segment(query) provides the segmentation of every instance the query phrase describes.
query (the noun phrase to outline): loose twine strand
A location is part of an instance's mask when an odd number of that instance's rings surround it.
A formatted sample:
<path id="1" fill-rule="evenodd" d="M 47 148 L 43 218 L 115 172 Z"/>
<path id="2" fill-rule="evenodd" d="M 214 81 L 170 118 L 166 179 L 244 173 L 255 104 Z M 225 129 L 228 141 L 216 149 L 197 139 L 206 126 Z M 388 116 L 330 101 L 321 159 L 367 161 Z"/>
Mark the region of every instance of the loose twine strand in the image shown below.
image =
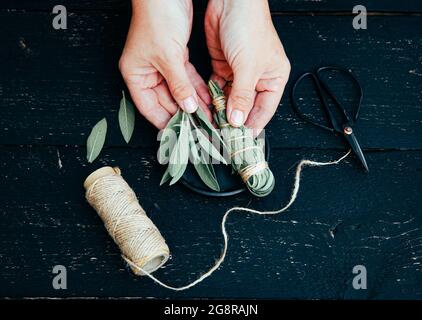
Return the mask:
<path id="1" fill-rule="evenodd" d="M 277 215 L 287 210 L 295 201 L 299 192 L 302 169 L 307 166 L 312 167 L 318 167 L 338 164 L 350 154 L 351 150 L 337 160 L 326 162 L 321 162 L 304 159 L 299 162 L 295 172 L 293 189 L 289 200 L 285 206 L 278 210 L 272 211 L 261 211 L 244 207 L 234 207 L 226 211 L 221 222 L 221 229 L 224 241 L 224 245 L 220 257 L 208 271 L 192 282 L 184 286 L 177 287 L 166 284 L 151 274 L 155 269 L 151 271 L 145 270 L 140 263 L 134 262 L 133 259 L 129 259 L 130 255 L 126 254 L 120 244 L 121 240 L 117 237 L 115 232 L 119 229 L 112 223 L 119 224 L 122 222 L 118 218 L 108 219 L 105 223 L 108 230 L 113 230 L 113 237 L 123 253 L 123 258 L 131 267 L 137 273 L 147 276 L 159 285 L 165 288 L 175 291 L 182 291 L 191 288 L 200 283 L 213 274 L 221 265 L 224 261 L 227 253 L 229 240 L 226 228 L 226 223 L 229 215 L 233 212 L 241 212 L 252 213 L 260 215 Z M 164 253 L 167 249 L 167 258 L 168 256 L 168 248 L 163 239 L 158 239 L 154 236 L 154 240 L 150 242 L 146 248 L 141 248 L 141 245 L 137 246 L 137 249 L 149 249 L 148 254 L 143 257 L 156 253 L 155 250 L 164 244 L 165 248 Z M 141 222 L 146 224 L 146 226 L 137 228 L 142 229 L 153 229 L 161 236 L 157 228 L 153 225 L 152 221 L 148 219 Z M 141 236 L 138 236 L 136 241 L 132 238 L 132 246 L 137 241 L 143 242 Z M 94 207 L 98 210 L 105 209 L 97 203 Z M 125 205 L 118 210 L 121 212 L 128 209 Z M 91 195 L 92 187 L 87 192 L 88 201 L 93 198 L 88 198 L 88 194 Z M 111 197 L 109 201 L 113 202 L 115 197 Z M 114 217 L 122 215 L 113 214 Z M 125 228 L 131 228 L 127 224 Z M 164 260 L 160 265 L 165 264 Z M 114 207 L 119 207 L 115 203 Z M 128 185 L 127 186 L 130 190 L 134 194 Z M 158 240 L 157 244 L 153 242 Z M 99 213 L 102 218 L 105 218 Z M 145 216 L 145 212 L 142 210 Z M 136 221 L 138 224 L 140 221 Z"/>

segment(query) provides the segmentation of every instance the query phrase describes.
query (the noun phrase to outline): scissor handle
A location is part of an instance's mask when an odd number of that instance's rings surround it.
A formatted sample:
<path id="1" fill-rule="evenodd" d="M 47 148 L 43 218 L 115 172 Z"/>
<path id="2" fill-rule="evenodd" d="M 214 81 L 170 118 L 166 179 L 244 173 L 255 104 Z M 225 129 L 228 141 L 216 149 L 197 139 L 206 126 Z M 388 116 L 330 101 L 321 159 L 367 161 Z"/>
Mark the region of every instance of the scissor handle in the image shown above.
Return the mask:
<path id="1" fill-rule="evenodd" d="M 348 125 L 352 126 L 357 120 L 359 116 L 360 108 L 362 103 L 363 97 L 363 90 L 359 82 L 354 74 L 349 70 L 342 67 L 334 66 L 324 66 L 319 68 L 318 68 L 316 72 L 316 76 L 326 92 L 330 95 L 330 97 L 337 105 L 345 117 L 348 121 Z M 348 76 L 352 80 L 359 92 L 359 97 L 357 107 L 355 113 L 353 117 L 349 117 L 349 116 L 344 108 L 329 88 L 325 81 L 322 80 L 321 74 L 325 71 L 330 71 L 330 70 L 334 71 L 338 71 Z"/>
<path id="2" fill-rule="evenodd" d="M 297 103 L 295 98 L 297 86 L 306 78 L 309 77 L 313 80 L 314 85 L 316 86 L 316 90 L 322 104 L 326 103 L 325 98 L 322 93 L 322 90 L 320 86 L 319 80 L 312 72 L 308 72 L 301 75 L 296 81 L 293 87 L 291 94 L 291 98 L 293 109 L 298 116 L 303 120 L 319 127 L 332 132 L 336 130 L 333 123 L 333 127 L 326 126 L 321 123 L 314 120 L 310 117 L 303 113 L 300 109 Z M 323 109 L 326 113 L 330 113 L 330 109 L 325 106 L 324 105 Z M 331 118 L 329 114 L 327 114 L 327 117 Z"/>
<path id="3" fill-rule="evenodd" d="M 299 117 L 305 121 L 322 128 L 331 131 L 343 132 L 345 126 L 352 126 L 358 118 L 361 104 L 363 97 L 363 90 L 355 76 L 348 70 L 344 68 L 333 66 L 324 66 L 317 69 L 315 74 L 311 72 L 305 73 L 298 78 L 295 83 L 292 90 L 291 99 L 294 110 Z M 321 75 L 324 71 L 328 71 L 330 70 L 339 71 L 348 76 L 355 84 L 359 91 L 359 99 L 357 109 L 353 117 L 349 117 L 345 109 L 337 99 L 324 80 L 322 79 Z M 314 84 L 323 109 L 332 127 L 323 124 L 314 120 L 310 117 L 301 112 L 295 97 L 298 85 L 307 77 L 311 78 Z M 344 118 L 344 122 L 340 124 L 337 121 L 326 99 L 327 94 L 334 102 L 336 106 Z"/>

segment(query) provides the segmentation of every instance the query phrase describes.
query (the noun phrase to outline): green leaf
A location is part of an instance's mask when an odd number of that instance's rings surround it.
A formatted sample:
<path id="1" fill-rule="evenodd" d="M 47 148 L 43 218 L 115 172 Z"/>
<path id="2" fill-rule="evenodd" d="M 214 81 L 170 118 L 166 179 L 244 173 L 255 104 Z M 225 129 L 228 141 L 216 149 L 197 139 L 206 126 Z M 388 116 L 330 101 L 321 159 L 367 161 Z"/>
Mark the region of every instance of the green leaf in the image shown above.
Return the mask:
<path id="1" fill-rule="evenodd" d="M 171 118 L 167 124 L 165 129 L 179 130 L 180 129 L 180 125 L 183 117 L 183 113 L 185 113 L 180 109 L 178 109 L 178 110 L 172 118 Z M 179 133 L 179 131 L 176 132 Z"/>
<path id="2" fill-rule="evenodd" d="M 181 166 L 178 172 L 172 179 L 173 180 L 171 180 L 169 185 L 172 185 L 176 183 L 183 175 L 187 167 L 188 162 L 181 164 Z"/>
<path id="3" fill-rule="evenodd" d="M 211 189 L 216 191 L 220 191 L 220 190 L 212 164 L 207 164 L 200 155 L 193 137 L 192 133 L 190 133 L 190 150 L 192 154 L 194 167 L 202 181 Z"/>
<path id="4" fill-rule="evenodd" d="M 213 158 L 225 164 L 227 164 L 226 160 L 224 158 L 216 148 L 201 131 L 197 129 L 196 132 L 198 141 L 203 151 L 204 151 L 208 154 Z"/>
<path id="5" fill-rule="evenodd" d="M 172 177 L 174 177 L 180 174 L 180 172 L 186 168 L 185 164 L 187 164 L 189 156 L 189 137 L 190 125 L 187 117 L 185 113 L 186 112 L 182 112 L 182 120 L 181 125 L 180 132 L 177 143 L 170 157 L 169 170 Z"/>
<path id="6" fill-rule="evenodd" d="M 214 137 L 218 138 L 220 141 L 221 145 L 225 148 L 225 143 L 222 138 L 218 131 L 217 131 L 209 120 L 207 116 L 203 110 L 199 107 L 195 113 L 196 116 L 201 125 L 201 126 L 207 133 L 211 139 L 214 139 Z"/>
<path id="7" fill-rule="evenodd" d="M 209 79 L 208 85 L 211 96 L 214 99 L 220 96 L 223 96 L 224 94 L 224 93 L 217 83 L 217 82 L 210 80 Z"/>
<path id="8" fill-rule="evenodd" d="M 171 141 L 168 139 L 174 138 L 180 131 L 180 123 L 182 119 L 182 111 L 179 109 L 173 117 L 169 121 L 166 127 L 162 132 L 160 139 L 160 145 L 158 153 L 158 157 L 159 163 L 165 163 L 168 158 L 167 152 L 168 150 L 170 155 L 174 149 L 176 145 L 176 141 Z M 168 146 L 165 144 L 172 143 L 172 145 Z"/>
<path id="9" fill-rule="evenodd" d="M 194 163 L 194 166 L 199 176 L 204 183 L 211 189 L 215 191 L 220 191 L 220 188 L 218 182 L 216 178 L 215 172 L 213 167 L 212 164 L 207 163 L 204 161 L 205 162 Z"/>
<path id="10" fill-rule="evenodd" d="M 207 129 L 211 131 L 215 131 L 215 129 L 205 113 L 200 106 L 196 111 L 195 114 L 200 122 L 203 124 L 204 129 Z"/>
<path id="11" fill-rule="evenodd" d="M 192 131 L 190 131 L 189 134 L 189 146 L 190 152 L 192 155 L 193 159 L 193 163 L 202 161 L 201 160 L 201 158 L 199 154 L 197 144 L 196 146 L 195 140 L 193 136 Z"/>
<path id="12" fill-rule="evenodd" d="M 98 122 L 93 128 L 87 140 L 87 160 L 90 164 L 91 163 L 97 158 L 101 151 L 104 145 L 105 140 L 107 131 L 107 123 L 106 118 L 104 118 Z"/>
<path id="13" fill-rule="evenodd" d="M 133 133 L 135 124 L 135 109 L 132 103 L 126 99 L 124 92 L 123 90 L 122 92 L 123 96 L 120 102 L 120 106 L 118 114 L 119 123 L 120 129 L 124 138 L 127 144 L 129 142 Z"/>
<path id="14" fill-rule="evenodd" d="M 160 186 L 162 185 L 172 178 L 169 172 L 169 168 L 167 168 L 160 182 Z"/>

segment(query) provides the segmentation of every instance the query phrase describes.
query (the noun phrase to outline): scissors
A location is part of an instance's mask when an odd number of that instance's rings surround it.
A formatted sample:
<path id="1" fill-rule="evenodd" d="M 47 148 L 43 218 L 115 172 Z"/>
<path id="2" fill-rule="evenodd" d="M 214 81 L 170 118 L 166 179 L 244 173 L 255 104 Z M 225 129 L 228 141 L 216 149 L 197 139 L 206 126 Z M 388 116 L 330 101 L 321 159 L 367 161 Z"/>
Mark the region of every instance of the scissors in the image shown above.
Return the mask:
<path id="1" fill-rule="evenodd" d="M 317 69 L 315 73 L 307 72 L 300 76 L 293 86 L 291 98 L 294 111 L 301 119 L 328 131 L 341 133 L 348 143 L 362 164 L 366 172 L 369 172 L 368 166 L 361 148 L 354 133 L 353 127 L 358 119 L 361 104 L 363 97 L 363 90 L 355 76 L 348 70 L 340 67 L 332 66 L 325 66 Z M 321 76 L 321 73 L 332 71 L 339 72 L 351 79 L 358 89 L 359 93 L 358 103 L 355 114 L 351 117 L 335 96 Z M 306 78 L 310 78 L 314 83 L 322 108 L 326 115 L 331 125 L 325 125 L 312 119 L 300 110 L 296 97 L 296 91 L 299 84 Z M 333 109 L 336 109 L 341 118 L 341 124 L 336 120 Z M 331 98 L 336 108 L 332 108 L 328 103 L 327 98 Z"/>

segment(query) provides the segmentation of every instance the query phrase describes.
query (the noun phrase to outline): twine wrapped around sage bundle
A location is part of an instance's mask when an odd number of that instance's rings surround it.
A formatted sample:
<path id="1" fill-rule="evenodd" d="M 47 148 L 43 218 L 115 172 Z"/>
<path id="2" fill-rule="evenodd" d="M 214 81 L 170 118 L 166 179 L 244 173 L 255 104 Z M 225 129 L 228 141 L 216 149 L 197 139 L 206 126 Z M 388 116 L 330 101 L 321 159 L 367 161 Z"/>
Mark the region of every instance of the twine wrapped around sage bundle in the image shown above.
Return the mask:
<path id="1" fill-rule="evenodd" d="M 226 112 L 226 98 L 220 87 L 214 81 L 210 80 L 208 84 L 213 104 L 215 108 L 214 119 L 221 131 L 222 136 L 230 156 L 233 170 L 238 173 L 251 193 L 259 197 L 264 197 L 271 193 L 275 185 L 275 178 L 265 159 L 264 149 L 253 136 L 252 130 L 242 126 L 237 128 L 230 125 L 227 119 Z"/>

